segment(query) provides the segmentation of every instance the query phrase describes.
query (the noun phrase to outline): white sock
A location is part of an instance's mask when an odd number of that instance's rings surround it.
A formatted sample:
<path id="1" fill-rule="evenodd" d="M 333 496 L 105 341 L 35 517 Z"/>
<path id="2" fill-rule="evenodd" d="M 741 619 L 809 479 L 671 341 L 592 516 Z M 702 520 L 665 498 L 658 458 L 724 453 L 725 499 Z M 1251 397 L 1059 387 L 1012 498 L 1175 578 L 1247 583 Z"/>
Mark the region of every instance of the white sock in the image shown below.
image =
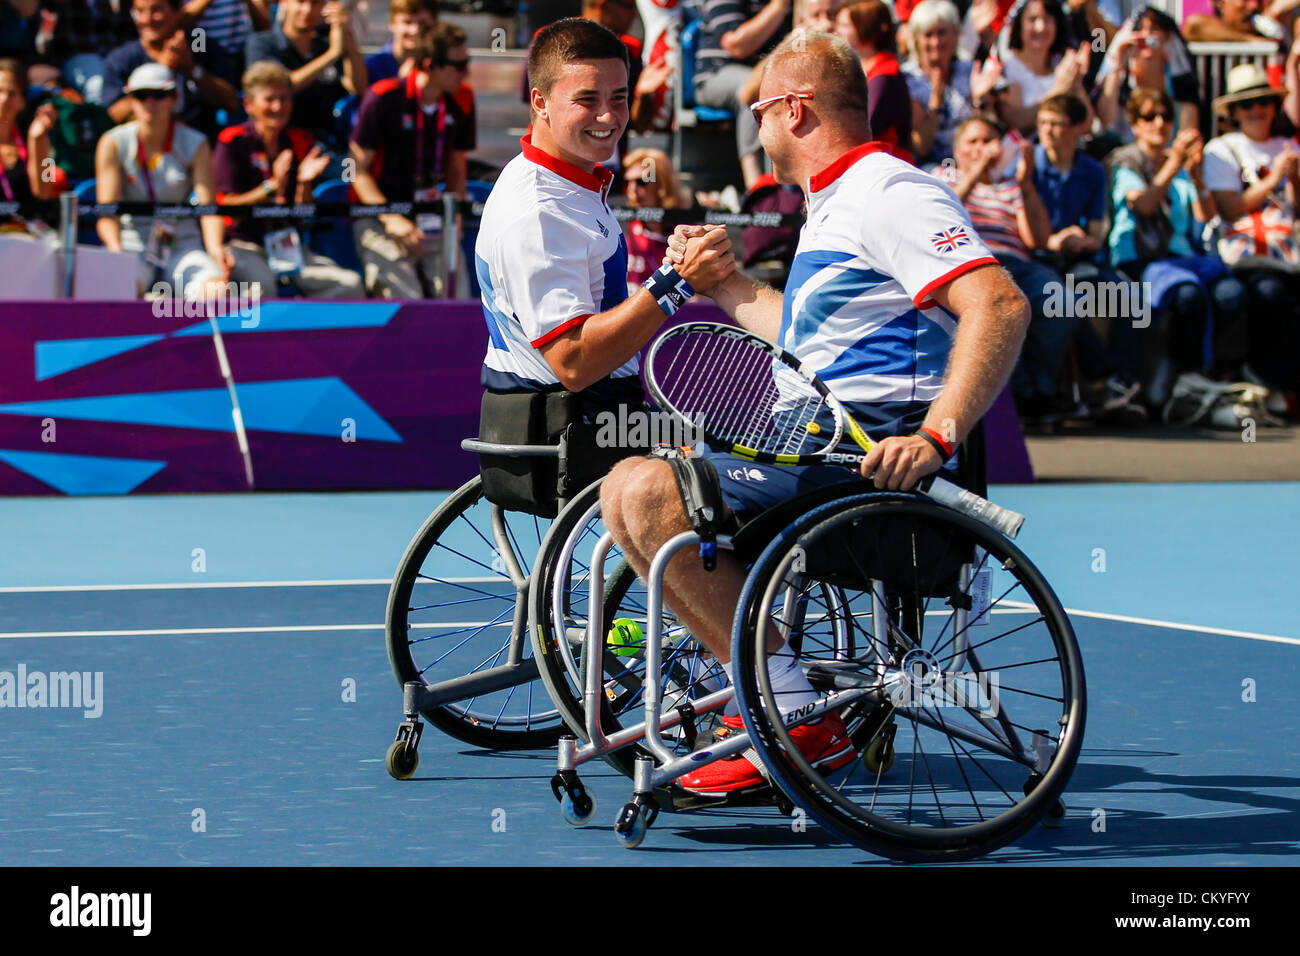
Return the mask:
<path id="1" fill-rule="evenodd" d="M 799 664 L 794 653 L 787 643 L 783 642 L 781 648 L 769 657 L 769 679 L 772 692 L 776 699 L 779 712 L 784 715 L 798 708 L 818 701 L 821 697 L 813 688 Z"/>
<path id="2" fill-rule="evenodd" d="M 724 716 L 739 716 L 739 711 L 734 696 L 725 706 L 723 712 Z M 719 662 L 726 676 L 728 686 L 734 686 L 734 682 L 732 672 L 732 661 L 724 663 Z"/>

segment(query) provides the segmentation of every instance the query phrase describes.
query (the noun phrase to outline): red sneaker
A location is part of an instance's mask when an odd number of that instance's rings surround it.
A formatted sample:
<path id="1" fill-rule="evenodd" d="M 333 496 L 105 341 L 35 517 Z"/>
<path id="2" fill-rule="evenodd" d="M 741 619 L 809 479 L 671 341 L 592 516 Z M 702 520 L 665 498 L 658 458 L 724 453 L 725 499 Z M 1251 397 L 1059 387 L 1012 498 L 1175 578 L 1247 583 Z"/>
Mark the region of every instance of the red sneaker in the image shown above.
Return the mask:
<path id="1" fill-rule="evenodd" d="M 755 748 L 751 747 L 738 754 L 711 763 L 678 778 L 677 783 L 685 790 L 701 796 L 724 796 L 766 786 L 766 780 L 759 768 L 761 762 Z M 841 768 L 858 756 L 840 716 L 832 711 L 819 719 L 807 722 L 791 729 L 791 737 L 802 753 L 817 770 L 825 772 Z M 721 739 L 743 729 L 742 717 L 737 716 L 723 716 L 722 725 L 714 734 L 715 739 Z"/>

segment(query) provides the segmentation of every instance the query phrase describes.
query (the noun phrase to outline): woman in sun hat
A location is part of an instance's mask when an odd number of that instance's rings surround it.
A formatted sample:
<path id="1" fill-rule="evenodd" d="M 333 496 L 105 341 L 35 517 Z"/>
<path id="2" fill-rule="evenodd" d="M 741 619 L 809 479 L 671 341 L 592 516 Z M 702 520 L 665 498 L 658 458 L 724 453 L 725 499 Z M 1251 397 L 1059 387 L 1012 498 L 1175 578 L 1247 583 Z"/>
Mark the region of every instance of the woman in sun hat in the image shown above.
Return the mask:
<path id="1" fill-rule="evenodd" d="M 172 72 L 162 64 L 148 63 L 133 70 L 123 91 L 131 97 L 133 119 L 106 132 L 99 142 L 96 154 L 96 193 L 98 202 L 139 201 L 187 204 L 194 195 L 200 205 L 216 202 L 211 150 L 203 134 L 176 121 L 173 114 L 177 104 L 176 83 Z M 221 216 L 204 216 L 201 221 L 193 219 L 122 216 L 100 217 L 96 229 L 108 249 L 139 254 L 138 283 L 141 291 L 151 289 L 157 279 L 170 284 L 170 296 L 201 297 L 207 284 L 225 284 L 229 270 L 229 255 L 223 250 L 224 228 Z"/>
<path id="2" fill-rule="evenodd" d="M 1215 113 L 1225 113 L 1235 130 L 1213 139 L 1205 148 L 1204 174 L 1207 188 L 1212 192 L 1224 224 L 1219 253 L 1246 285 L 1250 297 L 1248 362 L 1253 372 L 1267 384 L 1294 390 L 1300 361 L 1300 336 L 1295 312 L 1300 290 L 1300 246 L 1296 241 L 1296 199 L 1300 184 L 1300 154 L 1293 140 L 1273 134 L 1273 124 L 1286 91 L 1270 85 L 1264 67 L 1248 63 L 1232 68 L 1227 77 L 1225 94 L 1214 99 Z"/>

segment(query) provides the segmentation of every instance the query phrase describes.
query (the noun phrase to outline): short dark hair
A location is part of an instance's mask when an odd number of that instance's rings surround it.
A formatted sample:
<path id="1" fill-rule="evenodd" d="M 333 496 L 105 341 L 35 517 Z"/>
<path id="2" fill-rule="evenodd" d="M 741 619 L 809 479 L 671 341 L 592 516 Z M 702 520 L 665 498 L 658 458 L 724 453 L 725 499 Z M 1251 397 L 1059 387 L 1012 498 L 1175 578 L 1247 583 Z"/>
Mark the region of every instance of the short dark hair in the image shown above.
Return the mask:
<path id="1" fill-rule="evenodd" d="M 429 35 L 431 47 L 431 57 L 436 65 L 446 65 L 450 50 L 468 44 L 468 37 L 466 31 L 461 27 L 449 21 L 440 20 L 433 27 Z"/>
<path id="2" fill-rule="evenodd" d="M 1130 126 L 1136 124 L 1142 112 L 1149 106 L 1153 104 L 1160 104 L 1172 120 L 1174 107 L 1173 99 L 1165 90 L 1151 87 L 1143 87 L 1135 90 L 1130 93 L 1126 106 L 1127 116 Z"/>
<path id="3" fill-rule="evenodd" d="M 421 33 L 416 40 L 413 53 L 415 63 L 422 69 L 447 65 L 449 51 L 455 47 L 467 45 L 469 39 L 464 29 L 449 21 L 439 20 L 432 28 Z"/>
<path id="4" fill-rule="evenodd" d="M 1003 123 L 994 115 L 987 113 L 977 113 L 967 117 L 958 123 L 953 132 L 953 139 L 954 143 L 963 136 L 965 130 L 972 125 L 978 123 L 986 126 L 996 134 L 1000 139 L 1006 135 L 1007 130 Z"/>
<path id="5" fill-rule="evenodd" d="M 389 20 L 391 21 L 395 15 L 400 14 L 415 16 L 422 12 L 429 12 L 436 22 L 438 18 L 438 9 L 437 0 L 391 0 L 390 5 Z"/>
<path id="6" fill-rule="evenodd" d="M 1038 105 L 1037 115 L 1040 115 L 1045 112 L 1064 115 L 1072 126 L 1077 126 L 1087 118 L 1087 110 L 1083 103 L 1076 97 L 1069 94 L 1057 94 L 1044 98 Z"/>
<path id="7" fill-rule="evenodd" d="M 611 31 L 593 21 L 580 18 L 565 18 L 545 27 L 535 35 L 528 58 L 527 75 L 530 89 L 539 89 L 545 96 L 549 94 L 563 66 L 576 61 L 614 59 L 628 67 L 627 48 L 621 39 Z"/>

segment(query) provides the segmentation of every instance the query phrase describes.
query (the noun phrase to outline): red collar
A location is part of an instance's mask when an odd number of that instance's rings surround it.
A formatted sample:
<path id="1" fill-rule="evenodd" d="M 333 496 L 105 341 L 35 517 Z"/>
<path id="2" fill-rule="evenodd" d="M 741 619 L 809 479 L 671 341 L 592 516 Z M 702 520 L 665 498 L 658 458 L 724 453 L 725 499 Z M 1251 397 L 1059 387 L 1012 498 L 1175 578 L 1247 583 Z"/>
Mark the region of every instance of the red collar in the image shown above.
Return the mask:
<path id="1" fill-rule="evenodd" d="M 613 173 L 597 163 L 592 173 L 588 173 L 556 157 L 533 145 L 530 132 L 521 138 L 521 146 L 524 157 L 530 161 L 551 171 L 583 188 L 599 193 L 603 197 L 613 179 Z"/>
<path id="2" fill-rule="evenodd" d="M 809 182 L 810 193 L 821 191 L 830 185 L 841 175 L 859 160 L 869 154 L 876 152 L 890 153 L 891 149 L 888 144 L 878 141 L 871 141 L 860 145 L 846 152 L 824 169 L 810 177 Z"/>
<path id="3" fill-rule="evenodd" d="M 164 155 L 170 153 L 173 149 L 176 124 L 175 118 L 169 124 L 166 140 L 160 155 Z M 146 164 L 147 156 L 141 131 L 137 125 L 137 158 L 142 164 Z"/>
<path id="4" fill-rule="evenodd" d="M 882 51 L 875 54 L 862 65 L 868 81 L 878 76 L 894 76 L 899 75 L 899 64 L 896 54 Z"/>

